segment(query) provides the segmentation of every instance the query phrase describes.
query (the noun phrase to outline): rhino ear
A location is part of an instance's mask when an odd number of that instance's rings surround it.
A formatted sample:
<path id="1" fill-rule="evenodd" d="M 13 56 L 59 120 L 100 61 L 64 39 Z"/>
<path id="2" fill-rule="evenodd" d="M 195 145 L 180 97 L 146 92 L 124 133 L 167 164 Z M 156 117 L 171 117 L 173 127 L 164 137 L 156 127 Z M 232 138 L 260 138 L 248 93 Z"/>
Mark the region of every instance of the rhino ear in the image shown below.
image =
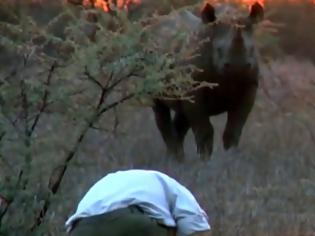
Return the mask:
<path id="1" fill-rule="evenodd" d="M 201 18 L 203 22 L 203 23 L 207 24 L 208 23 L 214 22 L 216 20 L 215 11 L 214 7 L 211 4 L 207 3 L 204 7 L 201 12 Z"/>
<path id="2" fill-rule="evenodd" d="M 250 21 L 255 24 L 256 23 L 260 22 L 264 17 L 264 9 L 262 5 L 257 2 L 256 3 L 252 5 L 250 10 L 249 17 Z"/>

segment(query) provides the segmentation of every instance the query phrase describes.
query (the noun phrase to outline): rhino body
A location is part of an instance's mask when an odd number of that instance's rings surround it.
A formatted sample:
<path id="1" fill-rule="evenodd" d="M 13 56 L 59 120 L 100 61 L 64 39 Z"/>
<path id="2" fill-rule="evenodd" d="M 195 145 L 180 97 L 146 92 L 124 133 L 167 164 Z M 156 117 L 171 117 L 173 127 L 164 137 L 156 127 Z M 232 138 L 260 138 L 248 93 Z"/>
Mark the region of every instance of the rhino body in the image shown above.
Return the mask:
<path id="1" fill-rule="evenodd" d="M 184 159 L 183 144 L 188 130 L 192 128 L 196 143 L 198 153 L 202 159 L 208 159 L 211 155 L 213 147 L 213 135 L 214 129 L 208 117 L 227 112 L 227 121 L 223 135 L 224 148 L 228 149 L 238 145 L 243 127 L 254 104 L 258 83 L 259 70 L 258 59 L 258 54 L 254 43 L 253 32 L 256 23 L 263 18 L 263 7 L 257 3 L 251 6 L 250 13 L 246 17 L 233 15 L 225 8 L 225 16 L 218 18 L 216 11 L 221 12 L 209 4 L 205 5 L 199 18 L 186 10 L 164 18 L 155 26 L 157 41 L 166 43 L 169 39 L 164 35 L 171 35 L 181 29 L 189 35 L 194 35 L 193 39 L 186 40 L 181 46 L 194 46 L 198 44 L 196 51 L 198 56 L 180 63 L 190 63 L 202 70 L 193 73 L 193 79 L 197 81 L 205 81 L 215 83 L 219 85 L 212 89 L 205 87 L 193 92 L 194 103 L 183 100 L 172 101 L 155 98 L 153 108 L 156 122 L 159 130 L 170 154 L 180 160 Z M 171 110 L 175 111 L 175 115 L 171 117 Z"/>

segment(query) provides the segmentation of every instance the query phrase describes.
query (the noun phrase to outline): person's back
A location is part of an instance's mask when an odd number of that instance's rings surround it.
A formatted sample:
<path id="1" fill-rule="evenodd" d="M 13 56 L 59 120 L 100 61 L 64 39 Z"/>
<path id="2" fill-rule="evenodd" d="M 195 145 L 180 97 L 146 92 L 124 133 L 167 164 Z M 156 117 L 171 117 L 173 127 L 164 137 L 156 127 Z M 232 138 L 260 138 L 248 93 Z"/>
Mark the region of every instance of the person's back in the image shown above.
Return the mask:
<path id="1" fill-rule="evenodd" d="M 177 235 L 191 235 L 197 232 L 202 232 L 210 229 L 205 212 L 201 208 L 193 196 L 186 188 L 170 177 L 158 171 L 142 170 L 129 170 L 116 172 L 107 175 L 91 187 L 79 204 L 76 213 L 67 220 L 66 226 L 70 232 L 72 227 L 74 235 L 103 235 L 118 236 L 131 235 L 131 229 L 134 230 L 132 235 L 167 235 L 171 229 L 177 231 Z M 75 229 L 80 227 L 81 221 L 90 221 L 98 216 L 103 217 L 102 230 L 98 230 L 99 234 L 89 233 L 84 229 L 84 234 L 76 234 L 79 230 Z M 108 216 L 118 214 L 116 227 L 113 222 L 106 224 Z M 143 228 L 143 225 L 154 230 L 140 232 L 137 228 Z M 131 215 L 132 211 L 135 214 Z"/>

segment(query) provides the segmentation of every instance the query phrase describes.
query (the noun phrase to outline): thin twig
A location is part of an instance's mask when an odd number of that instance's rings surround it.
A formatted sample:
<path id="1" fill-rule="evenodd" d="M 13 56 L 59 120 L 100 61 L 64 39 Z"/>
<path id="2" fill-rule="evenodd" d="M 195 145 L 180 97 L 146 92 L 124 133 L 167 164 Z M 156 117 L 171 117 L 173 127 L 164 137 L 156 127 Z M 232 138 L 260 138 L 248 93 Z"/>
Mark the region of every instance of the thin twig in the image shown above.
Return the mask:
<path id="1" fill-rule="evenodd" d="M 111 130 L 107 128 L 103 128 L 95 126 L 94 124 L 92 127 L 91 125 L 91 129 L 96 130 L 102 132 L 110 132 Z"/>
<path id="2" fill-rule="evenodd" d="M 9 169 L 10 173 L 11 176 L 14 170 L 13 166 L 7 161 L 9 160 L 6 160 L 1 154 L 0 157 L 0 161 L 4 164 L 7 169 Z"/>
<path id="3" fill-rule="evenodd" d="M 8 199 L 0 195 L 0 210 L 2 204 L 5 204 L 4 208 L 0 214 L 0 227 L 1 229 L 1 225 L 3 217 L 4 217 L 8 210 L 14 200 L 14 197 L 10 199 Z M 23 173 L 22 169 L 19 173 L 17 180 L 15 190 L 15 194 L 14 192 L 13 196 L 16 196 L 16 191 L 18 190 L 22 177 Z"/>
<path id="4" fill-rule="evenodd" d="M 16 75 L 17 75 L 18 70 L 17 69 L 13 69 L 10 73 L 1 80 L 0 81 L 0 85 L 1 85 L 5 82 L 3 81 L 8 82 L 10 78 L 15 76 Z"/>
<path id="5" fill-rule="evenodd" d="M 104 87 L 107 88 L 113 79 L 114 77 L 114 73 L 115 72 L 111 71 L 110 75 L 109 75 L 105 85 Z"/>
<path id="6" fill-rule="evenodd" d="M 29 124 L 29 104 L 27 91 L 27 87 L 23 78 L 22 78 L 20 83 L 21 91 L 22 112 L 22 118 L 24 122 L 24 136 L 23 134 L 24 145 L 25 151 L 26 149 L 24 164 L 24 171 L 26 172 L 30 171 L 31 153 L 30 154 L 31 142 L 31 134 Z M 23 172 L 21 177 L 25 177 L 24 178 L 22 189 L 25 189 L 28 183 L 28 175 Z M 27 60 L 27 59 L 28 58 L 24 59 Z M 27 62 L 28 61 L 24 62 L 27 63 Z"/>
<path id="7" fill-rule="evenodd" d="M 18 135 L 22 135 L 22 131 L 20 129 L 17 124 L 18 118 L 18 117 L 13 120 L 9 115 L 4 113 L 3 111 L 2 113 L 3 117 L 8 121 L 6 122 L 9 122 L 14 129 L 15 129 L 18 134 Z"/>
<path id="8" fill-rule="evenodd" d="M 99 101 L 96 108 L 98 111 L 104 102 L 106 98 L 107 90 L 104 88 L 102 88 L 102 89 Z"/>
<path id="9" fill-rule="evenodd" d="M 88 70 L 86 66 L 85 68 L 85 72 L 84 73 L 90 81 L 91 81 L 95 84 L 102 89 L 103 89 L 103 85 L 96 79 L 95 80 L 94 76 L 91 75 Z"/>
<path id="10" fill-rule="evenodd" d="M 44 112 L 47 107 L 48 104 L 49 90 L 48 86 L 49 87 L 51 83 L 51 80 L 52 76 L 57 64 L 55 60 L 49 70 L 48 77 L 47 75 L 47 80 L 45 83 L 46 88 L 45 89 L 42 99 L 41 108 L 40 106 L 39 112 L 36 116 L 32 125 L 30 129 L 30 135 L 32 135 L 41 117 L 41 116 Z"/>
<path id="11" fill-rule="evenodd" d="M 4 132 L 3 130 L 0 134 L 0 143 L 2 141 L 6 134 L 5 130 Z"/>
<path id="12" fill-rule="evenodd" d="M 29 106 L 27 94 L 26 89 L 25 81 L 22 79 L 20 83 L 21 93 L 21 98 L 23 113 L 22 117 L 24 121 L 24 132 L 25 138 L 29 136 L 30 135 L 29 130 L 28 118 L 29 114 Z"/>
<path id="13" fill-rule="evenodd" d="M 114 122 L 113 133 L 116 134 L 117 134 L 117 130 L 119 125 L 119 121 L 117 111 L 115 106 L 113 110 L 114 110 L 114 118 L 115 116 Z"/>
<path id="14" fill-rule="evenodd" d="M 136 73 L 132 71 L 133 72 L 131 72 L 125 76 L 123 76 L 119 79 L 118 79 L 113 83 L 109 86 L 107 86 L 107 89 L 110 93 L 113 88 L 114 88 L 123 81 L 134 76 L 136 76 Z"/>
<path id="15" fill-rule="evenodd" d="M 7 209 L 8 211 L 10 205 L 10 201 L 4 197 L 0 194 L 0 225 L 1 227 L 2 219 L 7 212 Z"/>
<path id="16" fill-rule="evenodd" d="M 99 117 L 104 113 L 117 106 L 134 97 L 135 97 L 136 94 L 134 93 L 132 93 L 122 98 L 121 99 L 110 104 L 100 110 L 97 115 Z"/>

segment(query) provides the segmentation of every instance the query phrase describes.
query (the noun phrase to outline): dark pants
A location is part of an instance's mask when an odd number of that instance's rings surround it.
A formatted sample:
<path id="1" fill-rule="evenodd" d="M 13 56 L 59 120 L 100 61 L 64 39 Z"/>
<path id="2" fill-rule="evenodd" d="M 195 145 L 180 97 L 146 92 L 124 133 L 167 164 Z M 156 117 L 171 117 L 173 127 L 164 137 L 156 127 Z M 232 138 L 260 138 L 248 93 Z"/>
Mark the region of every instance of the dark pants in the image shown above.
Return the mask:
<path id="1" fill-rule="evenodd" d="M 176 230 L 165 227 L 159 224 L 153 219 L 147 216 L 137 207 L 131 206 L 131 207 L 120 209 L 107 213 L 81 219 L 74 224 L 74 227 L 70 234 L 72 236 L 166 236 L 171 235 Z"/>

